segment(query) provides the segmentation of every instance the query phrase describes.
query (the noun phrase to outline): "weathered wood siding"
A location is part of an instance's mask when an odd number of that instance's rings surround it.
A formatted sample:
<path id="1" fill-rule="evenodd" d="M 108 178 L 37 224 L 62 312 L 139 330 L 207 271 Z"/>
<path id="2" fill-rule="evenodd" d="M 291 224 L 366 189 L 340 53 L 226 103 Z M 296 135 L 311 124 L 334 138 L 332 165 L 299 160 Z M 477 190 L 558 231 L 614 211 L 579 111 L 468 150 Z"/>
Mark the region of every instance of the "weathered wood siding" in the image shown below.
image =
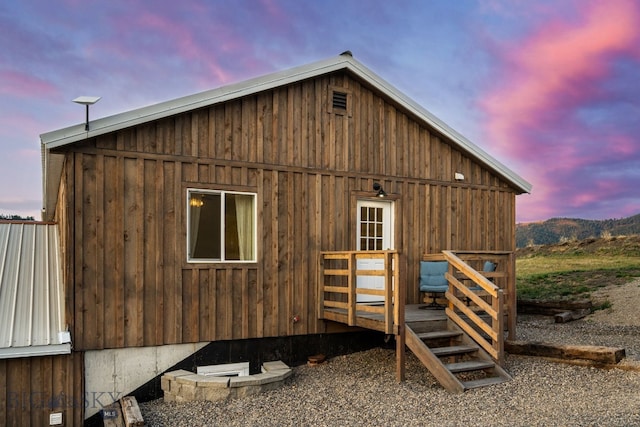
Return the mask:
<path id="1" fill-rule="evenodd" d="M 423 253 L 447 249 L 514 250 L 515 190 L 474 160 L 452 147 L 442 136 L 345 74 L 335 74 L 130 128 L 66 148 L 63 207 L 58 218 L 69 231 L 65 253 L 71 267 L 67 273 L 75 288 L 73 340 L 79 350 L 316 333 L 325 332 L 325 326 L 316 316 L 316 279 L 319 250 L 355 250 L 355 195 L 373 195 L 372 186 L 376 180 L 396 199 L 396 246 L 407 260 L 408 302 L 418 302 L 417 263 Z M 186 263 L 186 188 L 251 191 L 258 194 L 258 263 L 194 264 Z M 348 93 L 348 111 L 336 113 L 331 105 L 332 87 Z M 453 181 L 454 172 L 464 173 L 466 180 L 460 183 Z M 300 315 L 300 322 L 292 322 L 293 315 Z"/>
<path id="2" fill-rule="evenodd" d="M 49 414 L 53 412 L 63 412 L 64 426 L 81 426 L 83 422 L 83 410 L 85 403 L 85 396 L 83 388 L 83 356 L 81 352 L 68 355 L 34 357 L 0 360 L 0 426 L 49 426 Z"/>

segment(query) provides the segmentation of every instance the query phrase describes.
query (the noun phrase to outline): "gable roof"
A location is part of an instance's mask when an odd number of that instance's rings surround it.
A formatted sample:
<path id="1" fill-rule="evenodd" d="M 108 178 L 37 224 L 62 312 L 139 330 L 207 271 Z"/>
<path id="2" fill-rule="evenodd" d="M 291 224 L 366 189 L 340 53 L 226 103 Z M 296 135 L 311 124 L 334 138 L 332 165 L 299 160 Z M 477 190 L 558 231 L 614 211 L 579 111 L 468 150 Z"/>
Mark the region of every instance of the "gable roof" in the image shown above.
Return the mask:
<path id="1" fill-rule="evenodd" d="M 49 223 L 25 222 L 10 222 L 2 221 L 0 225 L 0 359 L 71 353 L 70 339 L 64 321 L 64 302 L 57 225 Z"/>
<path id="2" fill-rule="evenodd" d="M 341 70 L 346 70 L 358 77 L 414 115 L 417 119 L 422 121 L 447 137 L 462 150 L 490 168 L 524 194 L 531 191 L 531 184 L 522 178 L 397 89 L 356 60 L 348 52 L 335 57 L 302 66 L 187 96 L 92 121 L 90 131 L 85 131 L 84 123 L 46 133 L 40 135 L 43 151 L 44 211 L 52 216 L 52 209 L 55 205 L 61 170 L 61 160 L 51 161 L 49 154 L 51 149 L 144 123 L 192 110 L 209 106 Z"/>

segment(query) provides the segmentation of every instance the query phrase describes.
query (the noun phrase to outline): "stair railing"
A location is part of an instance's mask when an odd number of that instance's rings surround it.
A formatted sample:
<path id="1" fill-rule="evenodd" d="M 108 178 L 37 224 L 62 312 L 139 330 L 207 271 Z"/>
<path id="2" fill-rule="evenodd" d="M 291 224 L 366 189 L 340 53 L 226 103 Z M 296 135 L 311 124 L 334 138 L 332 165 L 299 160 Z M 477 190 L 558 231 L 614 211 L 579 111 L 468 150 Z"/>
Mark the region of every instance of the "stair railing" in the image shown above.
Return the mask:
<path id="1" fill-rule="evenodd" d="M 449 289 L 446 293 L 448 304 L 446 311 L 447 316 L 480 345 L 498 364 L 502 365 L 504 361 L 505 298 L 504 291 L 489 280 L 480 272 L 473 268 L 452 251 L 442 251 L 445 258 L 449 263 L 449 272 L 445 274 L 449 284 Z"/>

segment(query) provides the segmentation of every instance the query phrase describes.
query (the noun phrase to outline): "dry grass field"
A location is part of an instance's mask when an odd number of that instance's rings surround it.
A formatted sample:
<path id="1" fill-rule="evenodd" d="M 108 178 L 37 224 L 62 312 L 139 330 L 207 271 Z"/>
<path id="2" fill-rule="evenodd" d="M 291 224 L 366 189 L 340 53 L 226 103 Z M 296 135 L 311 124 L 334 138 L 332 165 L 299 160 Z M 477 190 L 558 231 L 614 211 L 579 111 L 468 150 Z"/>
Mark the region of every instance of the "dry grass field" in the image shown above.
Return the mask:
<path id="1" fill-rule="evenodd" d="M 640 276 L 640 236 L 639 235 L 568 241 L 554 245 L 534 246 L 518 249 L 516 257 L 516 266 L 518 297 L 522 299 L 541 299 L 548 300 L 559 299 L 590 298 L 593 292 L 606 287 L 626 284 Z"/>

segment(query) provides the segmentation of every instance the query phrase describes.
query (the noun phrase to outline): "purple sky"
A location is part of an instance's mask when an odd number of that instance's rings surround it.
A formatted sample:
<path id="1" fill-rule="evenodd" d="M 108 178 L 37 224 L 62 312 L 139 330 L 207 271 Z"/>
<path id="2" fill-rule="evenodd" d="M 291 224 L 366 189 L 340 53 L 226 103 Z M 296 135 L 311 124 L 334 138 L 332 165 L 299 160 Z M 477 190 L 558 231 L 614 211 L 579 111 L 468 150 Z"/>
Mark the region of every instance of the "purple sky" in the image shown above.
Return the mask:
<path id="1" fill-rule="evenodd" d="M 620 218 L 640 213 L 640 2 L 633 0 L 388 0 L 350 1 L 254 0 L 250 1 L 142 0 L 23 0 L 0 4 L 0 213 L 40 216 L 42 190 L 39 134 L 83 122 L 85 108 L 70 101 L 80 95 L 103 97 L 91 110 L 91 119 L 98 118 L 323 59 L 351 49 L 354 57 L 533 184 L 533 194 L 517 197 L 517 222 L 527 222 L 559 217 L 594 219 Z"/>

